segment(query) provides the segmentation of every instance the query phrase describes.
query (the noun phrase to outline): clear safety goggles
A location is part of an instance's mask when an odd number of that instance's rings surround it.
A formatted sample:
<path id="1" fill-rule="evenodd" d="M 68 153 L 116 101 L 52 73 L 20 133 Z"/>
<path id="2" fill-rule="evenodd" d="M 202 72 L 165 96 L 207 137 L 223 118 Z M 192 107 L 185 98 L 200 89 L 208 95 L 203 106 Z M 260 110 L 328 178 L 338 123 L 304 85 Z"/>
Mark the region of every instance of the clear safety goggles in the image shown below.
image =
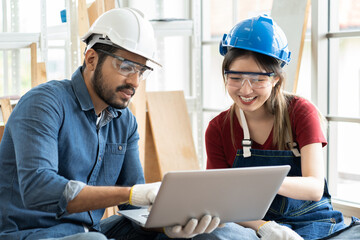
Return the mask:
<path id="1" fill-rule="evenodd" d="M 139 80 L 143 80 L 146 79 L 153 70 L 153 68 L 147 66 L 121 57 L 101 49 L 96 50 L 104 53 L 112 57 L 113 57 L 112 65 L 120 74 L 126 77 L 133 74 L 139 74 Z"/>
<path id="2" fill-rule="evenodd" d="M 252 89 L 258 89 L 265 88 L 271 85 L 272 84 L 273 76 L 275 76 L 275 73 L 271 73 L 249 72 L 227 71 L 224 72 L 224 73 L 227 85 L 240 88 L 244 85 L 246 79 Z"/>

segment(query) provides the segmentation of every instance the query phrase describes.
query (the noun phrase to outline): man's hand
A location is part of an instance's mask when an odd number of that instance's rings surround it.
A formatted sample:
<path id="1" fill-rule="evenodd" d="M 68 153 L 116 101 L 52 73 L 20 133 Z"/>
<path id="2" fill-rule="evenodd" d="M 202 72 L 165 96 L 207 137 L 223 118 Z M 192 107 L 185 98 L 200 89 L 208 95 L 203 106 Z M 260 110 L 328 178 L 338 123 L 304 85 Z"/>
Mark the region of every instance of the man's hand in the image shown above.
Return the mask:
<path id="1" fill-rule="evenodd" d="M 161 182 L 154 182 L 156 183 L 142 184 L 138 184 L 133 186 L 130 191 L 129 202 L 131 205 L 142 206 L 147 206 L 152 205 L 156 197 L 160 187 L 161 186 Z"/>
<path id="2" fill-rule="evenodd" d="M 280 225 L 273 221 L 268 221 L 259 228 L 257 232 L 259 236 L 260 234 L 260 239 L 265 240 L 279 240 L 277 239 L 286 240 L 303 240 L 303 238 L 296 233 L 296 232 L 289 228 L 285 226 Z"/>
<path id="3" fill-rule="evenodd" d="M 218 217 L 213 217 L 213 218 L 209 215 L 204 215 L 206 216 L 202 217 L 200 221 L 197 219 L 193 219 L 189 220 L 187 224 L 183 227 L 179 225 L 164 228 L 164 231 L 166 235 L 170 238 L 191 238 L 199 234 L 206 233 L 210 233 L 213 231 L 219 226 L 220 220 Z"/>

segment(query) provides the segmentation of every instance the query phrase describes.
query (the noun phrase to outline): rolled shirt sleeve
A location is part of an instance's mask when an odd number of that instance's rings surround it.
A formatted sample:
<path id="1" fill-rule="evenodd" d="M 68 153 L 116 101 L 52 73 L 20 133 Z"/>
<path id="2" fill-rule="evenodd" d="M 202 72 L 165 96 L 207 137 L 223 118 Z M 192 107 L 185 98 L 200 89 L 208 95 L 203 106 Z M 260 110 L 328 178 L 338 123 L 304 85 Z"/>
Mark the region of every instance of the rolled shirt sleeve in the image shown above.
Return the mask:
<path id="1" fill-rule="evenodd" d="M 86 184 L 80 181 L 78 181 L 70 180 L 67 184 L 64 191 L 59 203 L 58 207 L 59 207 L 57 212 L 56 215 L 57 218 L 68 215 L 68 213 L 66 209 L 68 202 L 72 201 L 86 185 Z"/>

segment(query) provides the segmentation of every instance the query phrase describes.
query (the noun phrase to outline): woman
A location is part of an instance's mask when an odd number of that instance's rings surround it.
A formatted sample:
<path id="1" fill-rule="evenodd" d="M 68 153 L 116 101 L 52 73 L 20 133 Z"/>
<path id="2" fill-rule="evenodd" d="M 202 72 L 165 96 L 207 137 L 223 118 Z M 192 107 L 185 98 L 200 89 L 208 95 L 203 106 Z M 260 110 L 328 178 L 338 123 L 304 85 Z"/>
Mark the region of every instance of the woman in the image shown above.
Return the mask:
<path id="1" fill-rule="evenodd" d="M 206 132 L 207 169 L 237 167 L 284 165 L 290 165 L 291 169 L 280 188 L 278 193 L 263 220 L 240 223 L 242 226 L 253 228 L 262 239 L 315 239 L 327 236 L 345 227 L 342 214 L 332 208 L 326 182 L 324 178 L 324 162 L 322 149 L 327 143 L 322 131 L 318 111 L 310 102 L 304 99 L 283 91 L 284 79 L 282 67 L 290 61 L 290 54 L 284 33 L 270 17 L 264 15 L 253 18 L 247 19 L 235 25 L 229 34 L 225 34 L 220 45 L 220 53 L 225 56 L 222 67 L 225 86 L 234 103 L 229 110 L 221 113 L 210 122 Z"/>

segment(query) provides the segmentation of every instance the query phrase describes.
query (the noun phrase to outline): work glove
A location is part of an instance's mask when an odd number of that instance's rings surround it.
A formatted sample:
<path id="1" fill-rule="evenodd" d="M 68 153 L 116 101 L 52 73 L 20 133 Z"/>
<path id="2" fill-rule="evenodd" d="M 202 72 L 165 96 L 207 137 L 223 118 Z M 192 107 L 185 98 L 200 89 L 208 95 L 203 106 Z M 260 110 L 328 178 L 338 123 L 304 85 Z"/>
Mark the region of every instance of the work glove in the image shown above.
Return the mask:
<path id="1" fill-rule="evenodd" d="M 176 225 L 171 227 L 165 227 L 164 230 L 165 234 L 170 238 L 191 238 L 199 234 L 207 233 L 211 233 L 213 231 L 219 226 L 220 222 L 220 221 L 219 217 L 213 217 L 213 218 L 209 215 L 204 215 L 200 220 L 196 219 L 190 219 L 184 227 L 180 225 Z"/>
<path id="2" fill-rule="evenodd" d="M 137 184 L 132 187 L 130 191 L 129 202 L 131 205 L 140 206 L 147 206 L 152 205 L 153 201 L 154 202 L 158 192 L 161 185 L 161 182 L 154 182 L 156 183 L 141 184 Z"/>
<path id="3" fill-rule="evenodd" d="M 285 240 L 303 240 L 303 238 L 296 233 L 296 232 L 289 228 L 285 226 L 280 225 L 273 221 L 268 221 L 259 228 L 257 232 L 260 237 L 260 239 L 265 240 L 280 240 L 278 239 Z"/>

